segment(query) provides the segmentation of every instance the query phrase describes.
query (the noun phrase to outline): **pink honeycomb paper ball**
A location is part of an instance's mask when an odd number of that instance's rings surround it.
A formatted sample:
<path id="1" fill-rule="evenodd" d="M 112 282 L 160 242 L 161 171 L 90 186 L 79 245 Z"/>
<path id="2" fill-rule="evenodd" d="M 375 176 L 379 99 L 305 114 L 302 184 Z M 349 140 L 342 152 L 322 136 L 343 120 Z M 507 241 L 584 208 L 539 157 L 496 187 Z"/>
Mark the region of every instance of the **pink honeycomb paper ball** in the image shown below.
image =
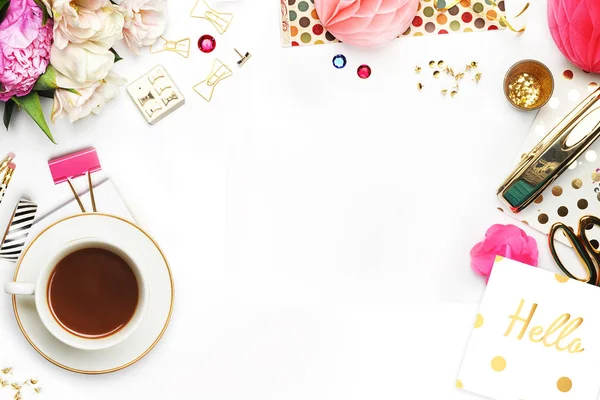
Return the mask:
<path id="1" fill-rule="evenodd" d="M 418 8 L 419 0 L 315 0 L 315 5 L 318 16 L 326 29 L 339 40 L 347 44 L 359 47 L 374 47 L 391 41 L 406 31 L 416 14 Z"/>
<path id="2" fill-rule="evenodd" d="M 573 63 L 585 71 L 599 73 L 600 69 L 600 0 L 548 0 L 548 18 L 550 31 L 555 42 L 562 54 Z"/>

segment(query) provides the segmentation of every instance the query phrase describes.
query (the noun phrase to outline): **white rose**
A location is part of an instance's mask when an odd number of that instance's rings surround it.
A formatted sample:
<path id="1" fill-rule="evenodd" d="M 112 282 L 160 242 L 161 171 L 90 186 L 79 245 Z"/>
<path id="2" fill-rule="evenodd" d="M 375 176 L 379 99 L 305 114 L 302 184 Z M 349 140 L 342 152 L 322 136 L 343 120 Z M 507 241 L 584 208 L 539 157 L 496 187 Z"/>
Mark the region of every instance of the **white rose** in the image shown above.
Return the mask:
<path id="1" fill-rule="evenodd" d="M 138 54 L 142 46 L 152 46 L 163 33 L 166 27 L 167 19 L 167 9 L 166 0 L 123 0 L 119 6 L 119 10 L 125 19 L 123 31 L 123 36 L 128 46 L 134 53 Z"/>
<path id="2" fill-rule="evenodd" d="M 79 44 L 90 41 L 108 49 L 113 46 L 116 41 L 122 38 L 122 32 L 124 21 L 123 16 L 117 11 L 117 7 L 108 0 L 78 0 L 74 1 L 64 0 L 51 0 L 51 6 L 54 22 L 54 43 L 57 48 L 64 49 L 70 43 Z"/>
<path id="3" fill-rule="evenodd" d="M 67 116 L 71 123 L 92 114 L 98 114 L 101 110 L 103 106 L 117 95 L 120 87 L 126 83 L 126 80 L 115 73 L 111 71 L 104 79 L 90 83 L 82 87 L 77 87 L 76 83 L 61 75 L 57 75 L 57 83 L 60 87 L 73 88 L 79 92 L 79 96 L 64 89 L 56 89 L 51 117 L 53 123 L 59 118 Z"/>
<path id="4" fill-rule="evenodd" d="M 71 43 L 62 50 L 53 45 L 50 54 L 50 61 L 53 67 L 59 72 L 78 84 L 84 84 L 88 82 L 98 81 L 106 77 L 108 73 L 114 64 L 114 54 L 109 50 L 90 42 L 80 44 Z"/>

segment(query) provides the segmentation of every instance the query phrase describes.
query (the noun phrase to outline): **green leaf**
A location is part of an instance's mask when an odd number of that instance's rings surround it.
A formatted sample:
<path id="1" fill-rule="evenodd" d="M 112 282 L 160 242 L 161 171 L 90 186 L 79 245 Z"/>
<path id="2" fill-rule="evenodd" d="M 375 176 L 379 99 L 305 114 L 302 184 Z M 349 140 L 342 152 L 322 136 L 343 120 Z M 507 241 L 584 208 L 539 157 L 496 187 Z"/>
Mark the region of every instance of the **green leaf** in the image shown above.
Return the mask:
<path id="1" fill-rule="evenodd" d="M 2 22 L 3 21 L 9 6 L 10 2 L 10 0 L 0 0 L 0 22 Z"/>
<path id="2" fill-rule="evenodd" d="M 117 62 L 123 59 L 116 51 L 114 48 L 110 48 L 110 51 L 114 54 L 115 58 L 114 62 L 116 63 Z"/>
<path id="3" fill-rule="evenodd" d="M 44 91 L 39 91 L 37 92 L 39 96 L 40 97 L 52 99 L 54 99 L 55 90 L 48 90 Z"/>
<path id="4" fill-rule="evenodd" d="M 51 90 L 57 88 L 56 77 L 56 70 L 49 64 L 44 74 L 41 75 L 36 82 L 32 90 L 39 91 Z"/>
<path id="5" fill-rule="evenodd" d="M 65 90 L 71 93 L 75 94 L 79 96 L 81 96 L 81 93 L 75 89 L 71 88 L 70 89 L 68 88 L 59 88 Z"/>
<path id="6" fill-rule="evenodd" d="M 11 119 L 15 104 L 14 101 L 10 100 L 9 101 L 5 103 L 3 118 L 3 123 L 7 130 L 8 130 Z"/>
<path id="7" fill-rule="evenodd" d="M 46 7 L 44 3 L 40 0 L 34 0 L 37 6 L 42 10 L 43 14 L 42 24 L 45 25 L 50 17 L 50 16 Z"/>
<path id="8" fill-rule="evenodd" d="M 42 110 L 41 105 L 40 99 L 37 92 L 32 91 L 27 95 L 23 97 L 17 97 L 13 96 L 12 99 L 15 103 L 25 110 L 37 124 L 51 141 L 56 144 L 54 139 L 47 124 Z"/>

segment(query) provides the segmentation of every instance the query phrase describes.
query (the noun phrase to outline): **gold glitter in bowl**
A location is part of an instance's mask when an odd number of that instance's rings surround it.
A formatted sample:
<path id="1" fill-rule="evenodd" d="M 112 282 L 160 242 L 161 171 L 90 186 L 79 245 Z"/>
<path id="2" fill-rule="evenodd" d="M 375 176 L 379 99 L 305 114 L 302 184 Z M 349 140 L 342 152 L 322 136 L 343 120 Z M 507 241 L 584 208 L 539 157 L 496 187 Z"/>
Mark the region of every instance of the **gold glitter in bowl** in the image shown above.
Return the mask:
<path id="1" fill-rule="evenodd" d="M 554 79 L 549 69 L 543 64 L 535 60 L 523 60 L 512 66 L 507 73 L 504 80 L 504 87 L 505 95 L 510 104 L 521 110 L 535 110 L 540 108 L 548 102 L 552 96 L 554 89 Z"/>

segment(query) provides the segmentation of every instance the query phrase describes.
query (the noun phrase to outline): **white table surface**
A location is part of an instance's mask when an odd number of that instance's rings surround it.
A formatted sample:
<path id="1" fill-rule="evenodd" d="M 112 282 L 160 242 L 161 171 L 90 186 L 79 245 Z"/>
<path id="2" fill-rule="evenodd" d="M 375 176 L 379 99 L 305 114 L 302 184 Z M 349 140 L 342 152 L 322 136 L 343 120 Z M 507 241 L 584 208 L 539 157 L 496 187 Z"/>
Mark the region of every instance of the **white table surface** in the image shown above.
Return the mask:
<path id="1" fill-rule="evenodd" d="M 126 370 L 105 376 L 82 376 L 61 370 L 42 359 L 25 341 L 14 320 L 9 296 L 0 297 L 0 366 L 13 366 L 22 376 L 36 375 L 42 382 L 44 399 L 202 398 L 207 399 L 393 399 L 474 398 L 454 388 L 455 378 L 485 283 L 469 267 L 469 251 L 491 224 L 515 222 L 496 210 L 495 190 L 507 173 L 536 114 L 516 111 L 506 103 L 501 88 L 505 70 L 517 60 L 535 57 L 552 67 L 562 60 L 548 33 L 544 0 L 533 0 L 527 15 L 528 31 L 520 36 L 508 31 L 407 38 L 373 51 L 334 45 L 281 49 L 278 25 L 280 8 L 275 0 L 244 0 L 220 6 L 236 13 L 229 32 L 220 37 L 207 22 L 187 17 L 193 0 L 170 1 L 169 38 L 192 37 L 192 56 L 187 60 L 169 53 L 136 57 L 124 51 L 117 70 L 131 81 L 159 62 L 165 66 L 187 98 L 185 106 L 153 127 L 146 124 L 125 91 L 99 115 L 71 125 L 65 120 L 52 127 L 59 146 L 52 145 L 24 114 L 15 116 L 9 133 L 0 127 L 0 152 L 16 152 L 17 172 L 0 210 L 2 227 L 19 196 L 26 195 L 47 209 L 70 197 L 66 187 L 54 187 L 47 168 L 47 159 L 89 146 L 97 147 L 105 175 L 111 177 L 139 224 L 157 239 L 170 261 L 176 284 L 176 304 L 172 322 L 162 342 L 143 360 Z M 441 59 L 459 66 L 476 59 L 484 76 L 478 87 L 465 80 L 458 99 L 443 98 L 430 77 L 425 91 L 417 92 L 414 66 Z M 210 71 L 214 55 L 234 67 L 234 76 L 218 84 L 213 101 L 207 104 L 190 89 Z M 200 54 L 193 43 L 204 33 L 215 34 L 218 47 L 213 55 Z M 554 269 L 543 235 L 527 229 L 539 242 L 541 267 Z M 254 56 L 242 69 L 237 69 L 233 46 Z M 359 80 L 355 68 L 364 62 L 374 69 L 371 79 Z M 330 59 L 339 52 L 347 55 L 348 67 L 334 70 Z M 1 264 L 0 279 L 7 282 L 13 275 L 14 265 Z M 10 390 L 0 391 L 0 399 L 12 399 Z"/>

